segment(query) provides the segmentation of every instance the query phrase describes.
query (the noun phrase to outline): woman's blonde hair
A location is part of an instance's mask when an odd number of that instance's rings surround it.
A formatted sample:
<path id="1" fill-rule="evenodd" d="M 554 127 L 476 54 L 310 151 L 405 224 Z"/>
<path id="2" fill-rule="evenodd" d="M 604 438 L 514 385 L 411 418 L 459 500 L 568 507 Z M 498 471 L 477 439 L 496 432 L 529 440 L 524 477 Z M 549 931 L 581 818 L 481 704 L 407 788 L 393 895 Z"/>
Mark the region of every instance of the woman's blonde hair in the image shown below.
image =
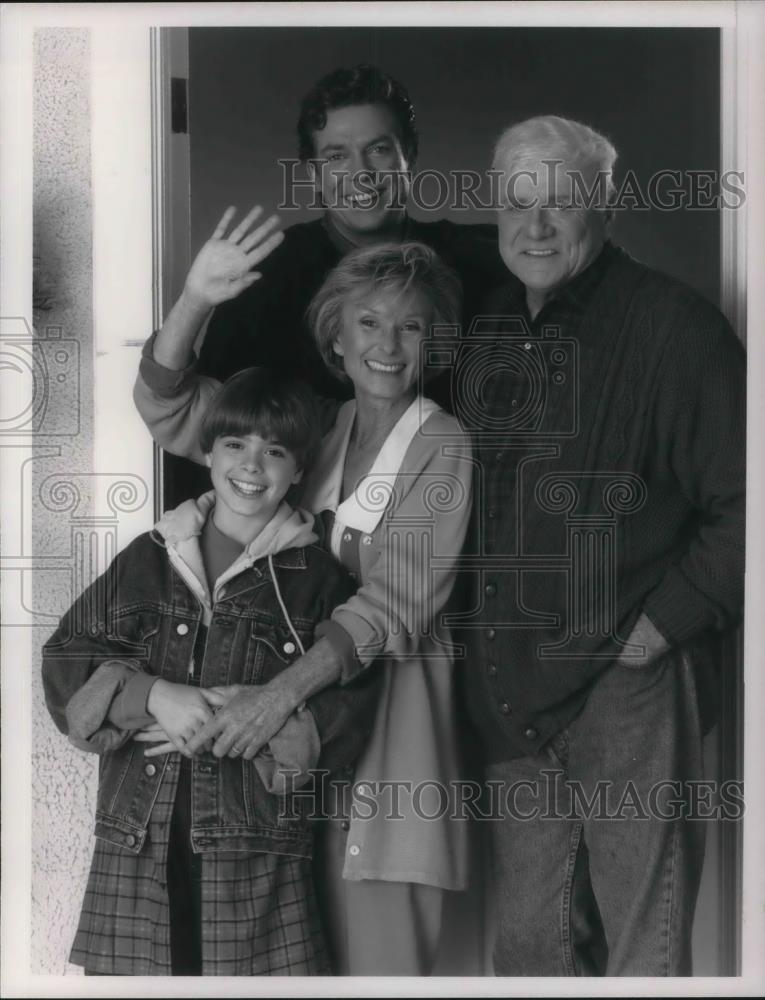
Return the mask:
<path id="1" fill-rule="evenodd" d="M 307 318 L 320 352 L 326 364 L 340 377 L 346 378 L 333 347 L 341 332 L 343 307 L 348 300 L 366 293 L 375 296 L 390 290 L 398 295 L 417 291 L 426 298 L 432 308 L 431 325 L 457 326 L 461 322 L 462 289 L 459 277 L 429 246 L 415 242 L 377 244 L 352 251 L 330 272 L 308 307 Z"/>

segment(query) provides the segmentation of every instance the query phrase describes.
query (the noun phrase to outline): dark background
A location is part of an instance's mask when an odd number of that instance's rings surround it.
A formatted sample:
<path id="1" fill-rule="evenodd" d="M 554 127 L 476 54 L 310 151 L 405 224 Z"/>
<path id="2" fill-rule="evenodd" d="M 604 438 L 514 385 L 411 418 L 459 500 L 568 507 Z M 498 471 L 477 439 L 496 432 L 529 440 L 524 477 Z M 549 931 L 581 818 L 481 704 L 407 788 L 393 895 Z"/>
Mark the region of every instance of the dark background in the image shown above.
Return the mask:
<path id="1" fill-rule="evenodd" d="M 201 28 L 189 30 L 192 252 L 210 235 L 225 205 L 235 204 L 243 210 L 257 201 L 273 211 L 280 200 L 282 173 L 276 159 L 297 156 L 296 124 L 300 100 L 317 79 L 334 68 L 368 61 L 378 65 L 406 85 L 416 109 L 420 138 L 419 170 L 485 170 L 490 166 L 494 141 L 504 126 L 533 115 L 551 113 L 581 120 L 607 135 L 618 150 L 616 185 L 627 169 L 634 170 L 643 188 L 658 170 L 717 170 L 719 163 L 719 33 L 718 29 L 506 28 L 278 28 Z M 716 211 L 651 211 L 619 212 L 614 238 L 638 258 L 689 283 L 716 304 L 719 300 L 719 219 Z M 457 221 L 494 221 L 492 212 L 442 212 Z M 284 226 L 311 216 L 306 210 L 281 212 Z"/>

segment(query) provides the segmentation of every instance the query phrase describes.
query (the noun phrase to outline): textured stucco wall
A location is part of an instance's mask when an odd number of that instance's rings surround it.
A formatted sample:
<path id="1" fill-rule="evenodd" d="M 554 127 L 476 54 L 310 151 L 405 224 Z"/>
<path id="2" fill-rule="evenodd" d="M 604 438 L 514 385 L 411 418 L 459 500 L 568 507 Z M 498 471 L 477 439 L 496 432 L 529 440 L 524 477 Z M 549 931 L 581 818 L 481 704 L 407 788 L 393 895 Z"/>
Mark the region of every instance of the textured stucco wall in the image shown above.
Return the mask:
<path id="1" fill-rule="evenodd" d="M 54 726 L 44 706 L 39 668 L 40 647 L 71 600 L 84 574 L 78 567 L 77 549 L 92 506 L 87 477 L 75 475 L 92 469 L 93 433 L 92 209 L 90 87 L 90 32 L 86 29 L 37 29 L 34 42 L 34 171 L 33 175 L 34 249 L 39 286 L 44 285 L 49 308 L 34 315 L 46 410 L 35 438 L 34 459 L 25 476 L 24 489 L 31 492 L 35 575 L 32 590 L 36 621 L 33 662 L 32 946 L 31 971 L 56 974 L 80 971 L 67 963 L 92 849 L 91 831 L 96 778 L 95 761 L 74 750 Z"/>

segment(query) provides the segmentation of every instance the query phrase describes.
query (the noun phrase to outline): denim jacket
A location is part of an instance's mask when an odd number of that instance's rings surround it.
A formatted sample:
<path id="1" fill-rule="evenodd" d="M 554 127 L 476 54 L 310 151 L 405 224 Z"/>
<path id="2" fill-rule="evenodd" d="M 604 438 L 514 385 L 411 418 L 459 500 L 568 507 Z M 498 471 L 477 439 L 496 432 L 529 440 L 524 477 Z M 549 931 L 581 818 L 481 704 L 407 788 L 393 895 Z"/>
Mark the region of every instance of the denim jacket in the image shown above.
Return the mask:
<path id="1" fill-rule="evenodd" d="M 208 625 L 200 683 L 206 687 L 234 684 L 263 685 L 300 656 L 300 645 L 311 646 L 315 627 L 355 590 L 347 574 L 333 558 L 313 544 L 285 548 L 258 559 L 249 549 L 218 582 L 206 601 L 187 571 L 194 561 L 181 555 L 198 547 L 197 536 L 213 501 L 209 495 L 190 505 L 206 504 L 184 535 L 161 529 L 139 536 L 118 555 L 105 574 L 79 597 L 43 649 L 43 676 L 46 704 L 59 730 L 72 736 L 66 708 L 101 666 L 128 677 L 139 672 L 179 683 L 186 681 L 199 627 Z M 268 792 L 254 762 L 202 753 L 193 759 L 191 840 L 195 851 L 251 850 L 306 856 L 311 854 L 310 797 L 297 795 L 291 802 Z M 177 781 L 177 754 L 146 760 L 143 745 L 104 717 L 96 739 L 72 741 L 100 754 L 95 834 L 137 854 L 144 845 L 152 809 L 162 780 Z M 307 702 L 323 748 L 318 767 L 329 772 L 350 764 L 361 754 L 372 727 L 379 690 L 379 671 L 368 671 L 357 683 L 327 688 Z M 305 540 L 305 531 L 292 537 Z"/>

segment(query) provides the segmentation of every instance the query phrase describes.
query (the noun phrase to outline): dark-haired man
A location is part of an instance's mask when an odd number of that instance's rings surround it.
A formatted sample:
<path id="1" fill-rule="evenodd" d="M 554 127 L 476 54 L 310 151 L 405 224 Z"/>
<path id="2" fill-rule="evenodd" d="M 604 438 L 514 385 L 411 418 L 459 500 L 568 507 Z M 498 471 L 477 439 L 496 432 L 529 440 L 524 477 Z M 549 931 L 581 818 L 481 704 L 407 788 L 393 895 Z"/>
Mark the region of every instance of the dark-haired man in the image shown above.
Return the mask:
<path id="1" fill-rule="evenodd" d="M 324 396 L 343 399 L 347 391 L 322 364 L 304 319 L 307 306 L 329 271 L 349 250 L 369 242 L 415 240 L 431 246 L 461 277 L 464 293 L 464 319 L 469 322 L 487 291 L 507 279 L 498 251 L 495 225 L 459 225 L 447 220 L 421 222 L 408 217 L 405 208 L 409 174 L 415 163 L 418 145 L 414 110 L 405 89 L 391 77 L 371 65 L 335 70 L 319 81 L 303 100 L 298 125 L 299 153 L 315 180 L 325 211 L 320 219 L 287 227 L 283 242 L 257 267 L 263 277 L 233 300 L 215 309 L 201 350 L 199 372 L 222 380 L 253 363 L 291 370 Z M 188 345 L 165 337 L 154 344 L 154 358 L 170 369 L 183 369 L 189 362 Z"/>
<path id="2" fill-rule="evenodd" d="M 348 251 L 369 242 L 415 240 L 431 246 L 460 276 L 463 286 L 463 325 L 466 329 L 488 292 L 508 279 L 498 251 L 495 225 L 460 225 L 445 219 L 424 222 L 408 217 L 405 208 L 410 176 L 419 150 L 414 108 L 403 85 L 374 66 L 362 65 L 351 68 L 338 68 L 319 80 L 302 101 L 298 123 L 299 155 L 313 177 L 324 211 L 319 219 L 286 227 L 283 242 L 257 267 L 263 278 L 214 311 L 201 348 L 198 371 L 222 381 L 247 366 L 260 365 L 283 369 L 303 379 L 322 396 L 342 400 L 347 398 L 347 386 L 332 376 L 320 358 L 305 320 L 307 307 L 328 273 Z M 165 369 L 182 370 L 191 362 L 189 341 L 161 333 L 144 348 L 145 366 L 157 361 L 155 387 L 168 379 Z M 182 459 L 168 457 L 165 500 L 172 504 L 198 493 L 204 486 L 204 471 Z M 449 407 L 448 390 L 434 386 L 430 395 Z"/>

